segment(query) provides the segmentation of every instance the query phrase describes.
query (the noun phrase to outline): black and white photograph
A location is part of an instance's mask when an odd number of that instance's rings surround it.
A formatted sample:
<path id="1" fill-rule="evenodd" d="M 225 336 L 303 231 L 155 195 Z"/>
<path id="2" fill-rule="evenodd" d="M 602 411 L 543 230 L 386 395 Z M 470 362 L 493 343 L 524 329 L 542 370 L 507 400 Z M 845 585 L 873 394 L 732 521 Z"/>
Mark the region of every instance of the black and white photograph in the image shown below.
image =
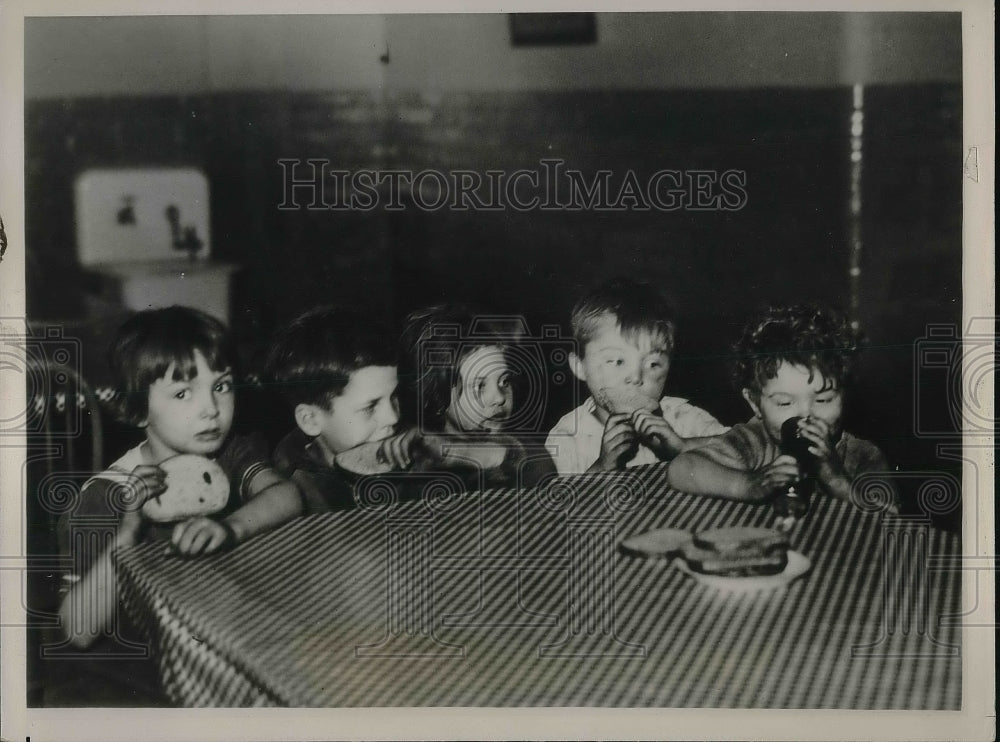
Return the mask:
<path id="1" fill-rule="evenodd" d="M 157 2 L 149 6 L 88 0 L 74 6 L 38 1 L 0 4 L 3 64 L 0 308 L 3 739 L 885 739 L 994 739 L 994 369 L 995 364 L 993 4 L 982 1 L 830 6 L 454 6 Z"/>

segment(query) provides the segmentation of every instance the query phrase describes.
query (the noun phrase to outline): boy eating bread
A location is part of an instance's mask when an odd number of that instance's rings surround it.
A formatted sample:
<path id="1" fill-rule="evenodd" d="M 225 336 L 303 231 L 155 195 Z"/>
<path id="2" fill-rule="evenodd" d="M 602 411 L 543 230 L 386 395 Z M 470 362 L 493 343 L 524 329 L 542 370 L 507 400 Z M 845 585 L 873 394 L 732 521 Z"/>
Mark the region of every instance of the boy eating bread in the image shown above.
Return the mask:
<path id="1" fill-rule="evenodd" d="M 570 366 L 575 376 L 586 384 L 591 396 L 580 406 L 561 418 L 551 431 L 546 442 L 560 474 L 611 470 L 668 460 L 705 438 L 727 431 L 712 415 L 682 398 L 663 395 L 674 347 L 675 326 L 670 308 L 662 295 L 651 286 L 616 278 L 583 297 L 572 310 L 571 325 L 578 352 L 570 354 Z"/>

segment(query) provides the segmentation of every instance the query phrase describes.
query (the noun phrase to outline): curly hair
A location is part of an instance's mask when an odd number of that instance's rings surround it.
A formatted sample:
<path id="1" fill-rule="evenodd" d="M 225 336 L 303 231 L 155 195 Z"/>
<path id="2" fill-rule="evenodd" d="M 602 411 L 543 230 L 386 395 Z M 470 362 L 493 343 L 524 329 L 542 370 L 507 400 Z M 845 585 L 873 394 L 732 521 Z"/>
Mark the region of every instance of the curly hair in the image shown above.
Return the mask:
<path id="1" fill-rule="evenodd" d="M 861 346 L 861 334 L 850 326 L 843 316 L 828 308 L 811 305 L 795 305 L 784 307 L 772 307 L 746 327 L 741 338 L 734 346 L 737 358 L 733 378 L 736 389 L 748 389 L 754 396 L 759 396 L 765 383 L 776 376 L 781 362 L 804 367 L 819 373 L 827 385 L 842 389 L 850 382 Z"/>

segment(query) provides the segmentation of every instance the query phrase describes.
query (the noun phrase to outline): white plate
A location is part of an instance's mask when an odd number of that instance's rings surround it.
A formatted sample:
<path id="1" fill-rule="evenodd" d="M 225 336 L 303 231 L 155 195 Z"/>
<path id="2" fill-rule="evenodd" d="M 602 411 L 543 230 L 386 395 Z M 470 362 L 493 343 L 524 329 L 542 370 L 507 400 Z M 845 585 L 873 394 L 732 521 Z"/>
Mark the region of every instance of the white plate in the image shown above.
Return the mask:
<path id="1" fill-rule="evenodd" d="M 808 572 L 811 567 L 811 562 L 806 556 L 796 551 L 788 550 L 788 561 L 784 571 L 773 575 L 742 577 L 707 575 L 694 572 L 682 558 L 675 559 L 674 564 L 678 569 L 692 577 L 697 581 L 721 591 L 742 593 L 774 590 L 785 587 L 797 578 Z"/>

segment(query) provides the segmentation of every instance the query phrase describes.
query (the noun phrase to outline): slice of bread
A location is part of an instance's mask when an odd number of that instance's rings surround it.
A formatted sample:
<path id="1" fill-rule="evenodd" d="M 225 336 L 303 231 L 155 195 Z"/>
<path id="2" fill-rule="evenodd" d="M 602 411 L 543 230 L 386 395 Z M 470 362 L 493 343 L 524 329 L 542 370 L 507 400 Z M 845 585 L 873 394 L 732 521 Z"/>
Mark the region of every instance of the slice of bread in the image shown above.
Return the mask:
<path id="1" fill-rule="evenodd" d="M 469 468 L 482 471 L 487 471 L 500 467 L 508 460 L 520 461 L 524 455 L 524 448 L 517 439 L 504 433 L 494 433 L 478 434 L 463 433 L 459 434 L 424 434 L 415 454 L 415 459 L 422 457 L 429 460 L 432 466 L 446 468 Z"/>
<path id="2" fill-rule="evenodd" d="M 224 509 L 229 499 L 230 484 L 224 470 L 215 462 L 202 456 L 191 454 L 181 454 L 161 462 L 159 466 L 166 474 L 166 491 L 144 503 L 142 510 L 145 517 L 154 522 L 170 522 L 198 516 L 210 515 Z"/>
<path id="3" fill-rule="evenodd" d="M 758 527 L 728 527 L 699 532 L 695 532 L 693 540 L 696 547 L 723 555 L 758 554 L 774 550 L 788 550 L 789 542 L 786 535 L 773 529 Z"/>
<path id="4" fill-rule="evenodd" d="M 683 549 L 683 557 L 692 570 L 706 575 L 729 576 L 753 576 L 777 574 L 783 571 L 787 565 L 789 542 L 786 535 L 771 529 L 746 527 L 716 529 L 695 534 L 690 543 Z"/>
<path id="5" fill-rule="evenodd" d="M 787 551 L 778 551 L 756 555 L 746 554 L 738 556 L 731 555 L 721 556 L 711 551 L 694 548 L 685 550 L 683 556 L 691 570 L 706 575 L 734 577 L 744 577 L 780 574 L 787 567 Z"/>
<path id="6" fill-rule="evenodd" d="M 614 414 L 631 414 L 639 410 L 645 411 L 654 414 L 662 414 L 659 402 L 635 389 L 624 387 L 602 387 L 594 393 L 595 401 L 603 408 Z"/>
<path id="7" fill-rule="evenodd" d="M 351 449 L 336 454 L 336 464 L 348 472 L 359 475 L 371 475 L 384 474 L 392 471 L 392 467 L 386 460 L 382 453 L 383 440 L 363 443 Z"/>
<path id="8" fill-rule="evenodd" d="M 483 435 L 422 434 L 415 437 L 410 448 L 410 471 L 420 471 L 459 468 L 488 470 L 500 467 L 509 456 L 518 460 L 523 457 L 523 448 L 517 440 L 505 434 L 495 433 Z M 377 475 L 391 473 L 394 469 L 384 456 L 384 440 L 363 443 L 356 447 L 337 454 L 336 464 L 348 472 L 358 475 Z"/>
<path id="9" fill-rule="evenodd" d="M 664 528 L 646 532 L 623 540 L 619 545 L 619 549 L 624 555 L 643 558 L 657 558 L 668 559 L 681 555 L 682 551 L 692 541 L 692 534 L 688 531 L 680 529 Z"/>

